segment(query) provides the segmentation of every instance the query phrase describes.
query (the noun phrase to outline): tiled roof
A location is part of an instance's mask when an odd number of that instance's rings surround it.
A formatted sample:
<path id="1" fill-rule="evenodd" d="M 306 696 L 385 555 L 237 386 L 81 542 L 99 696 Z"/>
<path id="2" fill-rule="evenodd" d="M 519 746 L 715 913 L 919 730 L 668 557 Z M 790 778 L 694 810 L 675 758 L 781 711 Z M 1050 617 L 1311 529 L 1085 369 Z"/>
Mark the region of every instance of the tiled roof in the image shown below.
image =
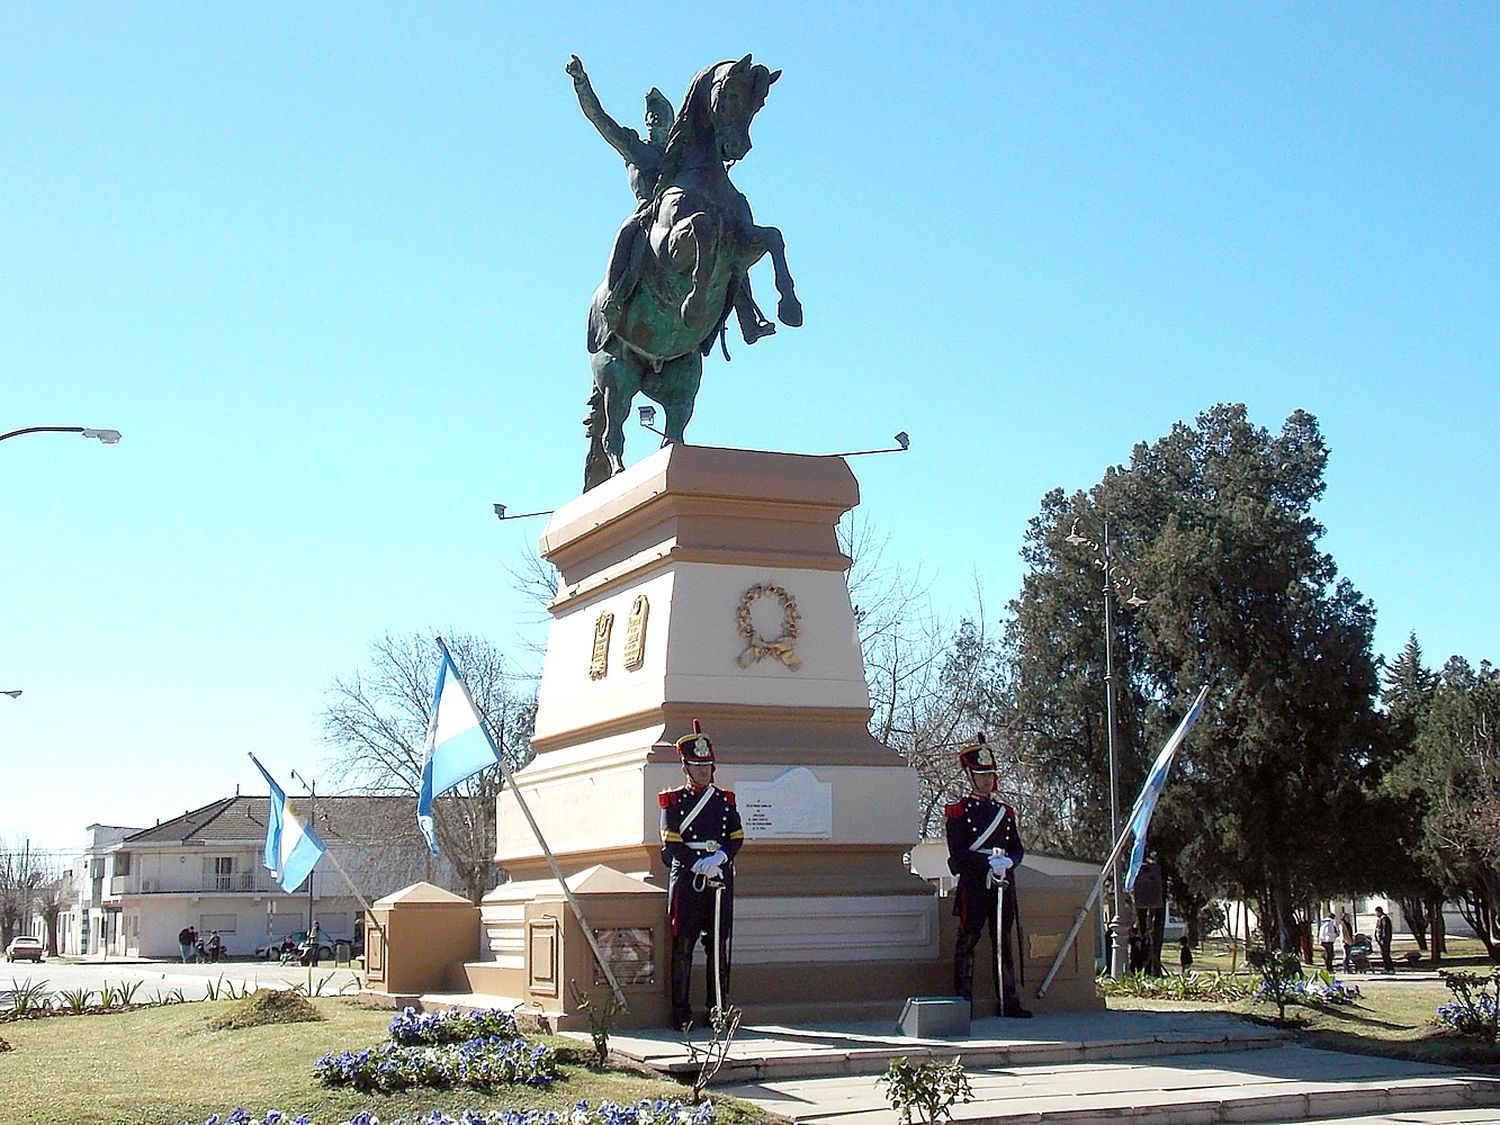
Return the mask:
<path id="1" fill-rule="evenodd" d="M 265 838 L 269 796 L 235 796 L 220 799 L 124 838 L 124 845 L 202 842 L 259 842 Z M 315 830 L 324 840 L 379 840 L 395 842 L 408 835 L 420 840 L 415 821 L 415 800 L 409 797 L 319 796 L 314 804 Z M 291 798 L 291 804 L 305 812 L 308 799 Z"/>

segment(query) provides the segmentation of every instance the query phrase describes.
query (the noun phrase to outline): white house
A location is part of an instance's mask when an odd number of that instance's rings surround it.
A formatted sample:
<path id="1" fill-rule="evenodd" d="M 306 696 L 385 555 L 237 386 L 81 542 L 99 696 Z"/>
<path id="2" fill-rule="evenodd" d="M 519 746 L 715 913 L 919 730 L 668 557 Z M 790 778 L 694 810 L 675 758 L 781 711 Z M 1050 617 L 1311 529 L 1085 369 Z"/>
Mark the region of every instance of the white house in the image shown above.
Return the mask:
<path id="1" fill-rule="evenodd" d="M 71 885 L 73 894 L 58 916 L 58 952 L 65 955 L 82 956 L 111 952 L 117 955 L 123 954 L 125 946 L 118 904 L 109 894 L 113 873 L 113 851 L 124 838 L 141 830 L 131 827 L 94 824 L 87 827 L 84 849 L 73 864 Z"/>
<path id="2" fill-rule="evenodd" d="M 283 891 L 262 864 L 269 798 L 238 795 L 224 798 L 152 827 L 125 835 L 109 852 L 111 874 L 101 904 L 104 915 L 117 914 L 118 949 L 113 942 L 109 951 L 150 958 L 179 956 L 178 932 L 191 925 L 205 939 L 216 930 L 230 956 L 247 956 L 288 934 L 307 929 L 310 916 L 318 921 L 321 934 L 330 941 L 354 938 L 360 919 L 360 904 L 332 860 L 337 860 L 367 903 L 419 880 L 458 890 L 451 864 L 430 854 L 416 827 L 413 800 L 399 797 L 318 797 L 312 806 L 313 825 L 329 850 L 305 882 L 291 894 Z"/>

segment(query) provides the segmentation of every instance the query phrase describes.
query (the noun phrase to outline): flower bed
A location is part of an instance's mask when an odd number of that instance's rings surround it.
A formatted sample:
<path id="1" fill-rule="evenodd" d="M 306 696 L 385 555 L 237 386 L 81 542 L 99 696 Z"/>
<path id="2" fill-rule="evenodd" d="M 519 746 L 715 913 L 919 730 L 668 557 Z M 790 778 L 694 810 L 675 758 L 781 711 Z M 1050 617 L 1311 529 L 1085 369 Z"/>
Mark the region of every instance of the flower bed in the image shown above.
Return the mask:
<path id="1" fill-rule="evenodd" d="M 421 1114 L 382 1119 L 366 1110 L 342 1122 L 318 1123 L 306 1114 L 294 1116 L 272 1109 L 255 1118 L 241 1107 L 224 1117 L 213 1115 L 203 1125 L 707 1125 L 715 1118 L 712 1103 L 707 1101 L 695 1106 L 678 1101 L 645 1100 L 625 1106 L 606 1101 L 592 1107 L 582 1100 L 566 1113 L 554 1110 L 508 1110 L 484 1112 L 470 1109 L 454 1117 L 437 1109 Z"/>
<path id="2" fill-rule="evenodd" d="M 1320 970 L 1312 976 L 1285 983 L 1287 1001 L 1334 1004 L 1352 1004 L 1362 996 L 1361 992 L 1357 985 L 1341 981 L 1324 970 Z M 1275 1001 L 1275 988 L 1263 979 L 1256 987 L 1253 997 L 1259 1001 Z"/>
<path id="3" fill-rule="evenodd" d="M 361 1090 L 388 1092 L 419 1086 L 446 1087 L 459 1085 L 485 1089 L 504 1084 L 547 1086 L 556 1078 L 555 1056 L 550 1047 L 495 1035 L 472 1039 L 465 1042 L 418 1045 L 387 1043 L 357 1051 L 345 1050 L 323 1056 L 313 1065 L 316 1076 L 327 1086 L 349 1085 Z"/>
<path id="4" fill-rule="evenodd" d="M 501 1009 L 488 1009 L 476 1011 L 451 1010 L 438 1012 L 420 1013 L 409 1006 L 391 1020 L 388 1030 L 391 1041 L 404 1044 L 435 1044 L 464 1042 L 477 1038 L 497 1036 L 514 1039 L 518 1033 L 514 1013 Z"/>

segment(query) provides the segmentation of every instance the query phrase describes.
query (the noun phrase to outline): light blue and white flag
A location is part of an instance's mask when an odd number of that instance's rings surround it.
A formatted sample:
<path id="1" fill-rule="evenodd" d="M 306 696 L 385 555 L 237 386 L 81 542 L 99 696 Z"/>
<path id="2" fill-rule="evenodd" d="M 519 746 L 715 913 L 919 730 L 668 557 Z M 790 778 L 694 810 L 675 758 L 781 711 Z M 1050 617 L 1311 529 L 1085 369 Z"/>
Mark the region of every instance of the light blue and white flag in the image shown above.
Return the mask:
<path id="1" fill-rule="evenodd" d="M 250 754 L 251 759 L 271 787 L 263 863 L 286 892 L 291 893 L 308 877 L 325 851 L 325 846 L 309 824 L 304 824 L 295 807 L 278 784 L 254 755 Z"/>
<path id="2" fill-rule="evenodd" d="M 1147 832 L 1158 799 L 1164 787 L 1173 757 L 1201 712 L 1210 689 L 1205 685 L 1157 756 L 1135 805 L 1127 827 L 1134 835 L 1134 842 L 1125 884 L 1126 892 L 1132 892 L 1144 860 Z"/>
<path id="3" fill-rule="evenodd" d="M 418 824 L 433 855 L 438 854 L 433 815 L 433 802 L 438 795 L 498 762 L 499 755 L 463 682 L 447 651 L 443 647 L 443 658 L 438 675 L 425 747 L 417 814 Z"/>

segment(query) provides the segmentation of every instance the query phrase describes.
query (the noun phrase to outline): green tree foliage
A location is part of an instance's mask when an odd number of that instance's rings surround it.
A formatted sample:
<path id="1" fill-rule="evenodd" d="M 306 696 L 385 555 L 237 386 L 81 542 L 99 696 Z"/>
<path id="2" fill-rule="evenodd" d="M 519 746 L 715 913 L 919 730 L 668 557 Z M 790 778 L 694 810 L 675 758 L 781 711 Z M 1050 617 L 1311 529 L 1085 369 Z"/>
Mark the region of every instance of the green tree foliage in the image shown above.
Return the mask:
<path id="1" fill-rule="evenodd" d="M 1027 720 L 1038 765 L 1072 813 L 1061 842 L 1080 854 L 1103 855 L 1108 841 L 1108 771 L 1105 711 L 1103 576 L 1094 550 L 1067 541 L 1076 523 L 1088 530 L 1108 522 L 1116 589 L 1138 590 L 1147 603 L 1116 615 L 1115 630 L 1121 817 L 1127 813 L 1152 756 L 1204 681 L 1214 684 L 1209 704 L 1179 758 L 1152 827 L 1152 843 L 1180 892 L 1230 891 L 1255 899 L 1289 948 L 1294 905 L 1342 882 L 1338 869 L 1348 852 L 1336 842 L 1365 836 L 1382 761 L 1373 703 L 1377 685 L 1371 649 L 1374 609 L 1338 572 L 1331 557 L 1317 548 L 1322 529 L 1311 509 L 1323 491 L 1328 452 L 1314 417 L 1299 410 L 1274 434 L 1251 423 L 1242 405 L 1220 405 L 1134 451 L 1128 468 L 1111 471 L 1086 493 L 1049 492 L 1028 529 L 1023 555 L 1028 569 L 1005 636 L 1014 706 Z"/>
<path id="2" fill-rule="evenodd" d="M 1384 828 L 1374 842 L 1380 869 L 1370 884 L 1381 886 L 1400 903 L 1403 915 L 1420 945 L 1437 962 L 1443 951 L 1442 902 L 1461 891 L 1437 864 L 1412 861 L 1423 854 L 1424 822 L 1431 808 L 1426 790 L 1410 784 L 1411 775 L 1397 768 L 1388 774 L 1382 786 L 1380 820 Z M 1426 667 L 1418 638 L 1412 633 L 1402 651 L 1386 666 L 1380 698 L 1385 711 L 1387 736 L 1398 761 L 1409 760 L 1417 748 L 1417 739 L 1429 716 L 1439 677 Z M 1431 943 L 1425 936 L 1431 926 Z"/>
<path id="3" fill-rule="evenodd" d="M 1500 737 L 1500 673 L 1486 661 L 1476 669 L 1460 657 L 1452 657 L 1442 670 L 1424 708 L 1415 716 L 1416 734 L 1408 753 L 1390 772 L 1389 789 L 1421 811 L 1420 825 L 1411 848 L 1412 859 L 1452 893 L 1462 895 L 1469 920 L 1494 960 L 1500 960 Z"/>

